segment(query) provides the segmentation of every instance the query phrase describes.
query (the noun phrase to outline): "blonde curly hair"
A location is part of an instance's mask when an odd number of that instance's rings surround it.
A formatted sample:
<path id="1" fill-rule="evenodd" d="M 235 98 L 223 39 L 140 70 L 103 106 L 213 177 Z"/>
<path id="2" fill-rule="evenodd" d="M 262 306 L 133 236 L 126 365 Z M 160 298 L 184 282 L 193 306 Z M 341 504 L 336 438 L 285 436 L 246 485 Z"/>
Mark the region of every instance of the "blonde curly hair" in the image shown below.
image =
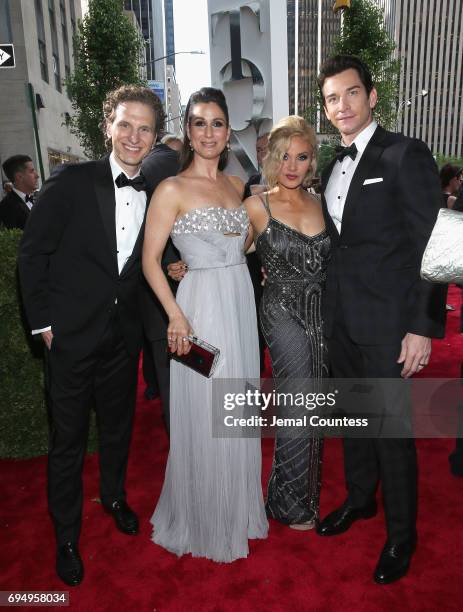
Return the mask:
<path id="1" fill-rule="evenodd" d="M 290 142 L 293 137 L 299 137 L 307 141 L 313 149 L 313 158 L 308 172 L 303 182 L 304 185 L 308 185 L 315 174 L 317 165 L 316 156 L 318 148 L 315 131 L 302 117 L 296 115 L 292 115 L 283 118 L 276 124 L 271 131 L 269 136 L 267 153 L 263 161 L 263 172 L 266 184 L 271 188 L 275 187 L 277 183 L 277 179 L 284 156 L 290 146 Z"/>

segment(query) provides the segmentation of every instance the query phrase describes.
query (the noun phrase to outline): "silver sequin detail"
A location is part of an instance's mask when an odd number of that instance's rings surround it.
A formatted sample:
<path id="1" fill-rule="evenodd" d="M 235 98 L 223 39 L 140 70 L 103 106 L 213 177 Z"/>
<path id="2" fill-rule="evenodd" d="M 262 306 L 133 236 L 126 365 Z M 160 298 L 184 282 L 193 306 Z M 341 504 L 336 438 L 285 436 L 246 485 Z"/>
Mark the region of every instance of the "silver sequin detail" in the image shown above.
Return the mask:
<path id="1" fill-rule="evenodd" d="M 224 234 L 229 233 L 243 234 L 247 233 L 249 225 L 249 221 L 247 213 L 244 206 L 230 209 L 216 206 L 197 208 L 190 211 L 176 220 L 171 231 L 171 235 L 216 231 Z"/>

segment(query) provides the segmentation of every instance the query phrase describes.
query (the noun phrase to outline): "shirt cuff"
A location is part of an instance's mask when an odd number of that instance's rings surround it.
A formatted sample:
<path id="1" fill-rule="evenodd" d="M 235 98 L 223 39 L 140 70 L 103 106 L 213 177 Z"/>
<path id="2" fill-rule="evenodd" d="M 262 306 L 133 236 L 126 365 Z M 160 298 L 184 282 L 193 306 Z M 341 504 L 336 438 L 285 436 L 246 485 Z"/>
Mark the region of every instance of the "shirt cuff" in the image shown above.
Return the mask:
<path id="1" fill-rule="evenodd" d="M 50 331 L 51 331 L 51 326 L 48 326 L 48 327 L 40 329 L 32 330 L 31 333 L 32 335 L 36 335 L 43 332 Z"/>

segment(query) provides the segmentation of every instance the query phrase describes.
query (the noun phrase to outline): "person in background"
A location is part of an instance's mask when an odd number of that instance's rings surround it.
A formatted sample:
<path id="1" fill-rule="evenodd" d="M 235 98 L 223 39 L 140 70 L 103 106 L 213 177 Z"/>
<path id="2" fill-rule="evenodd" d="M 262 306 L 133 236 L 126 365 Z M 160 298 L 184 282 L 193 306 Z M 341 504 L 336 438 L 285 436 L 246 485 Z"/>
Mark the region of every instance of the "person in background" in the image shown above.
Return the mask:
<path id="1" fill-rule="evenodd" d="M 267 153 L 269 135 L 269 131 L 258 136 L 256 143 L 256 156 L 258 169 L 257 173 L 252 175 L 248 180 L 245 185 L 244 197 L 245 199 L 251 196 L 253 191 L 251 188 L 254 185 L 263 185 L 263 172 L 262 174 L 263 161 Z"/>
<path id="2" fill-rule="evenodd" d="M 143 376 L 147 386 L 144 392 L 145 399 L 150 400 L 159 395 L 161 400 L 163 422 L 168 434 L 170 421 L 169 410 L 170 380 L 170 362 L 167 349 L 167 326 L 168 320 L 164 310 L 147 282 L 143 280 L 141 290 L 141 305 L 145 338 L 143 350 Z M 146 180 L 149 192 L 153 192 L 161 181 L 177 173 L 179 165 L 179 153 L 161 140 L 144 159 L 142 165 L 142 172 Z M 162 262 L 163 269 L 167 270 L 167 265 L 179 261 L 179 255 L 169 238 L 163 255 Z M 177 283 L 172 280 L 170 284 L 171 289 L 175 295 Z"/>
<path id="3" fill-rule="evenodd" d="M 170 148 L 178 153 L 182 150 L 183 143 L 181 139 L 174 135 L 170 134 L 166 134 L 161 140 L 161 144 L 168 146 Z"/>
<path id="4" fill-rule="evenodd" d="M 34 194 L 38 186 L 39 176 L 30 157 L 26 155 L 16 155 L 6 159 L 2 166 L 5 174 L 12 184 L 12 189 L 3 199 L 0 203 L 0 221 L 6 228 L 10 229 L 17 228 L 23 230 L 33 205 L 34 201 Z"/>
<path id="5" fill-rule="evenodd" d="M 457 199 L 457 195 L 463 182 L 463 169 L 451 163 L 443 165 L 440 171 L 440 177 L 443 199 L 443 207 L 453 209 Z"/>
<path id="6" fill-rule="evenodd" d="M 2 183 L 2 188 L 3 190 L 2 197 L 6 196 L 9 193 L 13 190 L 13 184 L 12 182 L 8 180 L 4 180 Z"/>

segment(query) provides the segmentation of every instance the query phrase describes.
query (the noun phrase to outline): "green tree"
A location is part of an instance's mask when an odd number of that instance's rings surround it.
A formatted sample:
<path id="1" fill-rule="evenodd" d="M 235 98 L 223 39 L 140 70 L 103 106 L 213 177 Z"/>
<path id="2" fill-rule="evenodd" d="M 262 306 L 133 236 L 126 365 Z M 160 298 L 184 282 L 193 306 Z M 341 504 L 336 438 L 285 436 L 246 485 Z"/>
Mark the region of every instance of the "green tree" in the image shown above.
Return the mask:
<path id="1" fill-rule="evenodd" d="M 351 8 L 344 11 L 344 21 L 341 35 L 335 40 L 332 50 L 333 54 L 344 54 L 355 55 L 361 58 L 370 68 L 378 95 L 378 101 L 375 111 L 375 117 L 383 127 L 391 129 L 395 127 L 397 116 L 396 108 L 397 104 L 399 81 L 400 61 L 394 58 L 395 43 L 385 28 L 383 13 L 373 0 L 352 0 Z"/>
<path id="2" fill-rule="evenodd" d="M 94 159 L 100 157 L 105 151 L 104 137 L 101 128 L 103 100 L 109 91 L 123 84 L 140 84 L 139 63 L 143 42 L 137 30 L 124 13 L 122 0 L 89 0 L 88 12 L 79 25 L 74 41 L 75 72 L 66 80 L 67 91 L 75 112 L 71 120 L 71 131 L 77 135 L 87 156 Z"/>
<path id="3" fill-rule="evenodd" d="M 454 156 L 447 156 L 438 153 L 435 157 L 436 158 L 436 162 L 439 168 L 446 164 L 453 164 L 459 167 L 463 168 L 463 158 Z"/>

